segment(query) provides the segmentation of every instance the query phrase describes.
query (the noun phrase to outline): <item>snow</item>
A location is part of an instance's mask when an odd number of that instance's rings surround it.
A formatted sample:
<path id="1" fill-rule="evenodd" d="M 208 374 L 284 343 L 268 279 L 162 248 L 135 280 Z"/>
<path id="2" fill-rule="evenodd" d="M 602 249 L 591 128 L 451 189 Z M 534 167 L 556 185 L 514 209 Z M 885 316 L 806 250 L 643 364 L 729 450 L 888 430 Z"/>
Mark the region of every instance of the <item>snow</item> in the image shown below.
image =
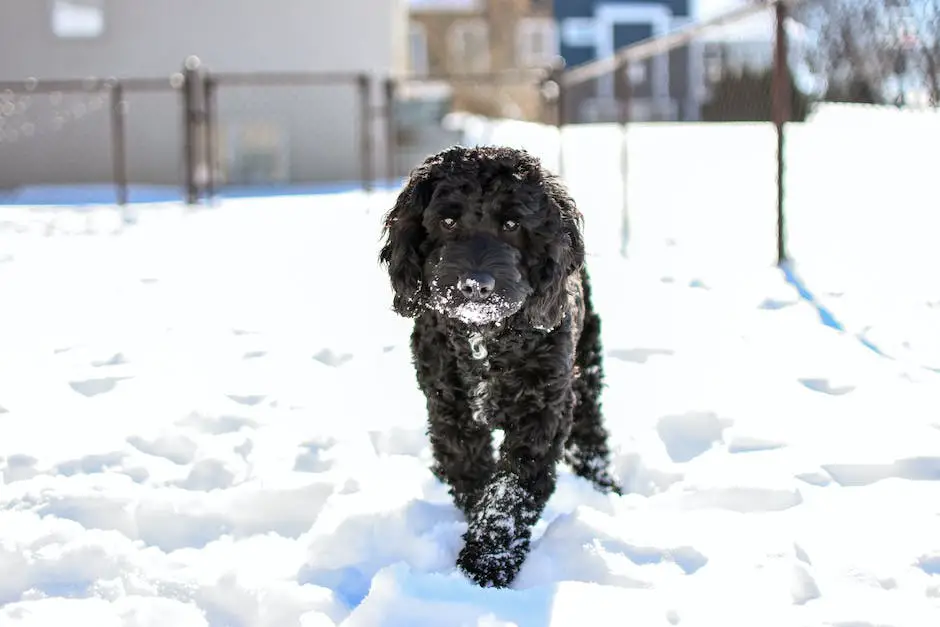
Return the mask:
<path id="1" fill-rule="evenodd" d="M 893 171 L 858 170 L 880 154 L 854 141 L 849 122 L 794 137 L 790 150 L 828 150 L 792 170 L 794 272 L 826 302 L 808 302 L 773 264 L 773 183 L 753 174 L 773 162 L 766 129 L 730 125 L 720 130 L 641 127 L 635 132 L 629 258 L 620 258 L 617 136 L 601 126 L 577 131 L 593 157 L 565 163 L 573 193 L 585 211 L 595 303 L 603 318 L 607 381 L 603 402 L 624 497 L 601 495 L 566 469 L 533 535 L 533 548 L 511 590 L 476 588 L 454 568 L 466 523 L 431 472 L 424 406 L 408 356 L 409 322 L 393 315 L 387 279 L 376 263 L 381 215 L 393 198 L 387 193 L 228 200 L 216 208 L 187 211 L 173 204 L 135 205 L 125 224 L 115 208 L 0 208 L 0 625 L 325 627 L 642 625 L 649 626 L 937 625 L 940 617 L 940 375 L 930 369 L 937 318 L 929 318 L 930 266 L 930 194 L 902 150 Z M 865 142 L 911 141 L 918 125 L 891 133 L 868 129 Z M 845 332 L 820 322 L 823 305 L 843 321 Z M 654 185 L 663 172 L 685 176 L 681 185 Z M 821 168 L 839 182 L 834 190 L 813 179 Z M 867 247 L 877 244 L 883 253 L 865 265 Z M 703 161 L 721 137 L 722 158 Z M 905 184 L 875 193 L 900 174 Z M 875 221 L 890 209 L 893 222 Z"/>

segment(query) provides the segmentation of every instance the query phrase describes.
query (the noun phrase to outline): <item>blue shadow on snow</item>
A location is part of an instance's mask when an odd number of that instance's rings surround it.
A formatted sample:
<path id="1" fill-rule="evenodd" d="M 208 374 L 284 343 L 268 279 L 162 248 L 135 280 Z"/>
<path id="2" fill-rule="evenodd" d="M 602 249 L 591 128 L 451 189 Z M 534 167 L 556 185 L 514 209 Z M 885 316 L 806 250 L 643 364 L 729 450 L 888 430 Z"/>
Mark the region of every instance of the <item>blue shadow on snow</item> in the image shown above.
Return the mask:
<path id="1" fill-rule="evenodd" d="M 89 184 L 85 185 L 70 185 L 26 186 L 9 190 L 0 190 L 0 205 L 25 206 L 65 206 L 108 205 L 117 203 L 117 191 L 113 184 Z M 362 187 L 360 182 L 339 182 L 335 183 L 319 183 L 247 186 L 223 186 L 216 191 L 216 198 L 263 198 L 283 196 L 323 195 L 360 191 Z M 141 185 L 130 185 L 128 189 L 128 202 L 133 203 L 155 203 L 180 202 L 184 199 L 181 186 Z M 384 182 L 376 182 L 373 187 L 375 191 L 395 191 L 404 184 L 404 179 L 397 179 L 391 184 Z"/>
<path id="2" fill-rule="evenodd" d="M 815 308 L 820 319 L 823 324 L 840 332 L 846 332 L 844 325 L 838 321 L 833 312 L 820 302 L 812 293 L 800 277 L 796 273 L 791 263 L 783 263 L 780 267 L 787 282 L 796 288 L 801 298 L 807 302 Z M 866 338 L 856 335 L 856 339 L 863 345 L 882 357 L 890 357 Z"/>

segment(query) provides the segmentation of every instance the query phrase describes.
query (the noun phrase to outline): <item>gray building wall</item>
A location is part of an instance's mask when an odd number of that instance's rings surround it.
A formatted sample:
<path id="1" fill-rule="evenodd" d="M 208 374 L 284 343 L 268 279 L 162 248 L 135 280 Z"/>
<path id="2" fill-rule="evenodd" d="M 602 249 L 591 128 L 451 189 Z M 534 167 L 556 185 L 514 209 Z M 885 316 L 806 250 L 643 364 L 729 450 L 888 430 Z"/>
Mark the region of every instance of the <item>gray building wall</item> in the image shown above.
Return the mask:
<path id="1" fill-rule="evenodd" d="M 167 77 L 180 70 L 185 57 L 195 54 L 213 72 L 369 72 L 380 78 L 402 70 L 406 62 L 407 7 L 405 0 L 191 0 L 106 0 L 104 33 L 92 39 L 64 39 L 53 34 L 51 15 L 53 0 L 3 0 L 3 18 L 0 22 L 0 81 L 97 77 Z M 291 87 L 219 87 L 219 159 L 231 183 L 265 181 L 245 180 L 246 146 L 258 147 L 275 140 L 285 145 L 284 160 L 271 170 L 275 182 L 347 181 L 360 178 L 360 110 L 356 84 Z M 0 94 L 0 137 L 0 186 L 108 182 L 111 178 L 107 94 L 18 92 Z M 178 184 L 182 179 L 181 96 L 169 88 L 158 93 L 129 92 L 127 96 L 127 142 L 129 177 L 135 183 Z M 384 149 L 381 120 L 374 120 L 374 171 L 382 173 Z M 380 84 L 374 85 L 373 106 L 379 105 Z M 246 128 L 256 136 L 252 140 L 243 133 Z"/>

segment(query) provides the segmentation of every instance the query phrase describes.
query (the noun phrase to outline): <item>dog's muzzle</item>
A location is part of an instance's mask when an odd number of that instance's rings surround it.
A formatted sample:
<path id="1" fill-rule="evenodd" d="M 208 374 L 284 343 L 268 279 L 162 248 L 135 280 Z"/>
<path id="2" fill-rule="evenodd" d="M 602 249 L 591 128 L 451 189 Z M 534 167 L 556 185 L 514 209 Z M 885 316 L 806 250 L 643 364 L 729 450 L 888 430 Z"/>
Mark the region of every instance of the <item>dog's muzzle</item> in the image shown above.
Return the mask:
<path id="1" fill-rule="evenodd" d="M 433 309 L 449 317 L 458 319 L 468 324 L 480 325 L 497 322 L 519 311 L 531 291 L 528 283 L 518 268 L 519 251 L 501 242 L 493 243 L 479 237 L 470 240 L 454 242 L 442 249 L 435 262 L 426 269 L 430 276 L 430 304 Z"/>

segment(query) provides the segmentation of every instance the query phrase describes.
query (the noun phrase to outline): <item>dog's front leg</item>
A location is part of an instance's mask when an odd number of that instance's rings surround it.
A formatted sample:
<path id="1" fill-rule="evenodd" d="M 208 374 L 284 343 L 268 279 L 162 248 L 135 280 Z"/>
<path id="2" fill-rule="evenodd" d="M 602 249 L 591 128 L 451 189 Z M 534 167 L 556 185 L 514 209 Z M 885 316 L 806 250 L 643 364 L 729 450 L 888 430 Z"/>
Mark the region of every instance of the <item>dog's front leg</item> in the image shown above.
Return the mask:
<path id="1" fill-rule="evenodd" d="M 526 386 L 520 378 L 517 390 L 506 389 L 507 395 L 500 398 L 516 398 L 506 413 L 505 436 L 500 449 L 500 458 L 495 472 L 470 514 L 464 545 L 457 562 L 460 569 L 479 585 L 486 587 L 507 587 L 517 575 L 528 552 L 532 527 L 538 520 L 555 487 L 557 466 L 563 454 L 564 444 L 571 427 L 573 399 L 569 375 L 557 373 L 550 379 Z"/>
<path id="2" fill-rule="evenodd" d="M 473 419 L 470 400 L 464 388 L 456 355 L 441 348 L 447 346 L 448 338 L 440 326 L 434 324 L 434 318 L 427 315 L 416 324 L 412 337 L 412 351 L 414 356 L 418 383 L 426 397 L 429 422 L 428 430 L 434 461 L 431 471 L 438 479 L 447 484 L 456 505 L 467 516 L 494 472 L 494 461 L 491 432 L 488 426 Z"/>

